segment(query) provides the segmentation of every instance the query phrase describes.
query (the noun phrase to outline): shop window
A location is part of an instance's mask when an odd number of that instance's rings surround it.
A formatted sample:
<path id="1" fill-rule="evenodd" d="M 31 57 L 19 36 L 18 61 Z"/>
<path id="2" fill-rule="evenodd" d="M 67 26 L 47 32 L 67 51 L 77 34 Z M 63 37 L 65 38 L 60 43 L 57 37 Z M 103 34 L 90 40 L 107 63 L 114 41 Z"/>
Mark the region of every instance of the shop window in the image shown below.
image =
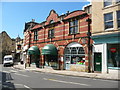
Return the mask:
<path id="1" fill-rule="evenodd" d="M 78 32 L 78 20 L 72 20 L 74 21 L 70 21 L 69 24 L 69 34 L 77 34 Z"/>
<path id="2" fill-rule="evenodd" d="M 119 49 L 120 44 L 108 44 L 108 67 L 119 68 L 120 68 L 120 47 Z"/>
<path id="3" fill-rule="evenodd" d="M 112 0 L 104 0 L 104 7 L 111 5 L 112 5 Z"/>
<path id="4" fill-rule="evenodd" d="M 71 63 L 72 64 L 74 64 L 85 65 L 85 57 L 84 56 L 80 57 L 82 56 L 72 56 Z"/>
<path id="5" fill-rule="evenodd" d="M 71 52 L 70 48 L 66 48 L 65 51 L 66 54 L 71 54 Z"/>
<path id="6" fill-rule="evenodd" d="M 117 11 L 117 23 L 119 29 L 120 27 L 120 11 Z"/>
<path id="7" fill-rule="evenodd" d="M 36 29 L 34 32 L 34 40 L 38 40 L 38 31 Z"/>
<path id="8" fill-rule="evenodd" d="M 80 46 L 78 53 L 79 54 L 85 54 L 84 49 L 81 47 Z"/>
<path id="9" fill-rule="evenodd" d="M 71 54 L 77 54 L 76 46 L 75 48 L 74 46 L 71 50 Z"/>
<path id="10" fill-rule="evenodd" d="M 65 50 L 65 57 L 66 55 L 65 59 L 71 62 L 69 63 L 71 64 L 84 65 L 85 65 L 85 55 L 83 47 L 67 47 Z"/>
<path id="11" fill-rule="evenodd" d="M 21 50 L 21 45 L 17 45 L 17 49 L 20 50 Z"/>
<path id="12" fill-rule="evenodd" d="M 113 13 L 108 13 L 104 15 L 104 20 L 105 30 L 108 30 L 113 28 Z"/>
<path id="13" fill-rule="evenodd" d="M 54 29 L 52 29 L 48 31 L 48 38 L 54 38 Z"/>

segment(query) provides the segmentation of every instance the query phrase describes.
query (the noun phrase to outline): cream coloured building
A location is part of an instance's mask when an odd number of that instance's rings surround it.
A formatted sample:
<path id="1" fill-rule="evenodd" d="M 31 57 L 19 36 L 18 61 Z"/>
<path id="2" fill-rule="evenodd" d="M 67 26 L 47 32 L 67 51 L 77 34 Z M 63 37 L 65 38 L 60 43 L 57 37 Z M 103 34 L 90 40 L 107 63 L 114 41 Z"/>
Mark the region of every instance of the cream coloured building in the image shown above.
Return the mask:
<path id="1" fill-rule="evenodd" d="M 94 71 L 96 71 L 104 73 L 112 73 L 120 71 L 120 0 L 102 0 L 100 1 L 96 0 L 92 0 L 92 35 L 91 39 L 92 38 L 94 42 L 93 47 L 93 67 Z"/>

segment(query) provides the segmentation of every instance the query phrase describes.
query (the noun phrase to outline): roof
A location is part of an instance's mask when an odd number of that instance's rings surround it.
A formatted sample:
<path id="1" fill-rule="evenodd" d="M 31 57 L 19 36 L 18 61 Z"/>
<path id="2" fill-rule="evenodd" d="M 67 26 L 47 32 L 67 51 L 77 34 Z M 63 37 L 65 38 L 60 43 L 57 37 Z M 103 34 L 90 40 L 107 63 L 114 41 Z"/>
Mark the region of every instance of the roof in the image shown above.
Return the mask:
<path id="1" fill-rule="evenodd" d="M 46 19 L 47 20 L 51 14 L 52 13 L 53 13 L 58 16 L 55 17 L 59 18 L 55 20 L 58 20 L 51 24 L 55 24 L 57 23 L 62 19 L 60 18 L 64 18 L 61 20 L 66 20 L 79 16 L 83 15 L 87 15 L 87 13 L 82 10 L 76 10 L 72 12 L 69 13 L 68 11 L 66 14 L 62 15 L 59 16 L 54 10 L 51 10 L 50 13 Z M 47 26 L 51 25 L 46 21 L 45 21 L 43 22 L 42 22 L 34 26 L 32 29 L 33 30 L 37 29 L 42 27 L 43 25 Z M 50 18 L 51 18 L 51 17 L 50 16 Z M 53 17 L 52 16 L 52 18 L 53 18 Z"/>
<path id="2" fill-rule="evenodd" d="M 32 29 L 36 29 L 42 27 L 42 25 L 38 24 L 39 25 L 35 25 Z"/>

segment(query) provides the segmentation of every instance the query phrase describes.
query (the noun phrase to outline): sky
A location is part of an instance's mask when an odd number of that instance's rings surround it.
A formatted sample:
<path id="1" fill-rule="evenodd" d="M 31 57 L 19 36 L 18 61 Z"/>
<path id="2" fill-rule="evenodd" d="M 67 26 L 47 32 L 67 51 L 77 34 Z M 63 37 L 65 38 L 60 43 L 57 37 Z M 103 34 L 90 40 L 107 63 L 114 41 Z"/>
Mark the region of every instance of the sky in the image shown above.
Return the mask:
<path id="1" fill-rule="evenodd" d="M 0 20 L 3 22 L 0 22 L 0 25 L 3 25 L 1 26 L 0 27 L 0 32 L 2 31 L 6 31 L 11 38 L 15 38 L 19 35 L 22 39 L 23 37 L 23 32 L 25 24 L 25 22 L 28 22 L 32 20 L 33 19 L 35 19 L 35 22 L 41 23 L 41 22 L 45 21 L 49 14 L 52 9 L 54 9 L 58 15 L 60 15 L 64 14 L 68 11 L 72 12 L 73 11 L 78 10 L 82 10 L 82 7 L 90 3 L 86 1 L 84 2 L 76 2 L 78 1 L 74 2 L 51 2 L 53 1 L 49 2 L 11 2 L 5 1 L 7 2 L 1 2 L 0 5 L 0 13 L 3 13 L 1 14 L 0 15 Z"/>

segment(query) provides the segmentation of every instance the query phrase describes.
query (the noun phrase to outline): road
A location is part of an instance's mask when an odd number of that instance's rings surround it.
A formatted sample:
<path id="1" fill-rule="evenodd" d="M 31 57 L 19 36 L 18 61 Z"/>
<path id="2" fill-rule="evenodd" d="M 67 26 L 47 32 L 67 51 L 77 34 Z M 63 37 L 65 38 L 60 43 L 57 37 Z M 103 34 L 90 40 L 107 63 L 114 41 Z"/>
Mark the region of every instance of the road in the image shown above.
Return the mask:
<path id="1" fill-rule="evenodd" d="M 1 78 L 3 88 L 8 88 L 13 90 L 16 89 L 14 90 L 19 90 L 20 88 L 24 88 L 30 90 L 35 90 L 32 88 L 118 88 L 118 81 L 110 80 L 95 79 L 91 78 L 75 77 L 71 76 L 67 76 L 55 74 L 39 72 L 32 71 L 26 70 L 21 70 L 15 69 L 12 67 L 3 67 L 1 71 L 0 72 L 0 77 L 2 77 L 2 80 Z"/>

